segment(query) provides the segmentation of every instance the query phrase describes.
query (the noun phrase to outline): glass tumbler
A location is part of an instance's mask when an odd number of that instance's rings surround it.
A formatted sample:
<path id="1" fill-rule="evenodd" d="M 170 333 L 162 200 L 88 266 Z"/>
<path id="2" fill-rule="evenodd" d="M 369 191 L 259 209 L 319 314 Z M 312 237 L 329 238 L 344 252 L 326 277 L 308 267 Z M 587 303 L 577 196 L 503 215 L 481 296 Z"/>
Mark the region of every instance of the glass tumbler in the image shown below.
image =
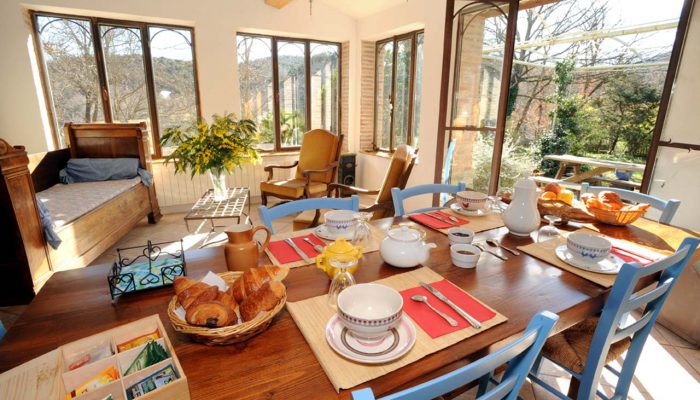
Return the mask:
<path id="1" fill-rule="evenodd" d="M 355 279 L 349 269 L 357 265 L 358 260 L 352 256 L 346 255 L 340 255 L 329 258 L 329 263 L 333 268 L 338 269 L 331 283 L 327 300 L 328 305 L 333 308 L 337 308 L 337 303 L 338 295 L 345 289 L 355 284 L 356 283 Z"/>
<path id="2" fill-rule="evenodd" d="M 553 225 L 557 222 L 561 221 L 561 218 L 553 215 L 545 215 L 544 218 L 550 223 L 542 227 L 538 230 L 537 237 L 537 242 L 540 243 L 546 242 L 552 239 L 558 238 L 560 235 L 560 231 Z"/>
<path id="3" fill-rule="evenodd" d="M 357 223 L 354 234 L 352 240 L 352 245 L 362 247 L 363 249 L 368 248 L 371 243 L 372 239 L 372 233 L 369 225 L 369 221 L 372 217 L 372 213 L 368 212 L 357 212 L 354 216 Z"/>

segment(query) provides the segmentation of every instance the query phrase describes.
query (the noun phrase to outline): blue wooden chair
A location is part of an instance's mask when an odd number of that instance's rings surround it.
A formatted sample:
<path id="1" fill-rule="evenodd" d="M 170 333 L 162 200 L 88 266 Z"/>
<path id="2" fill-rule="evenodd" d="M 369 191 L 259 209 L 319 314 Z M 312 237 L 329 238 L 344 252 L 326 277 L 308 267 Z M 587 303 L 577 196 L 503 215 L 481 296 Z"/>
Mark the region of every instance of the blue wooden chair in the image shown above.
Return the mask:
<path id="1" fill-rule="evenodd" d="M 522 336 L 510 344 L 479 360 L 440 377 L 397 393 L 382 398 L 382 400 L 420 400 L 434 398 L 480 379 L 479 395 L 483 394 L 488 388 L 488 381 L 492 371 L 503 364 L 508 363 L 507 367 L 500 382 L 486 394 L 483 398 L 496 399 L 516 399 L 519 391 L 548 334 L 558 319 L 557 315 L 544 310 L 533 317 Z M 370 400 L 375 399 L 371 388 L 365 388 L 352 393 L 353 400 Z"/>
<path id="2" fill-rule="evenodd" d="M 271 209 L 265 206 L 259 207 L 259 212 L 265 226 L 269 228 L 270 232 L 274 233 L 272 222 L 287 215 L 308 210 L 317 210 L 326 209 L 359 211 L 359 196 L 354 195 L 349 198 L 313 198 L 293 201 L 277 205 Z M 317 222 L 319 215 L 317 213 L 312 226 Z"/>
<path id="3" fill-rule="evenodd" d="M 663 305 L 678 277 L 699 244 L 700 239 L 690 237 L 685 239 L 675 254 L 644 267 L 636 263 L 628 263 L 624 264 L 616 280 L 600 316 L 590 318 L 554 336 L 547 341 L 529 376 L 534 381 L 561 399 L 592 399 L 598 396 L 604 399 L 609 399 L 597 389 L 603 368 L 608 369 L 619 378 L 612 399 L 626 399 L 632 379 L 644 345 Z M 536 376 L 542 357 L 546 358 L 565 369 L 572 377 L 568 397 Z M 642 278 L 654 278 L 655 287 L 649 291 L 634 292 Z M 627 316 L 631 311 L 644 307 L 644 312 L 638 321 L 627 325 Z M 622 368 L 619 372 L 606 364 L 622 355 L 627 350 Z"/>
<path id="4" fill-rule="evenodd" d="M 406 199 L 416 196 L 426 194 L 433 194 L 448 193 L 453 194 L 460 191 L 464 191 L 466 187 L 464 183 L 458 183 L 457 185 L 441 184 L 429 184 L 413 186 L 402 190 L 397 188 L 392 188 L 392 196 L 395 212 L 395 216 L 402 216 L 407 214 L 403 204 Z M 412 211 L 410 213 L 420 213 L 439 209 L 443 207 L 429 207 Z"/>
<path id="5" fill-rule="evenodd" d="M 590 193 L 598 194 L 599 192 L 604 190 L 611 191 L 618 193 L 623 200 L 625 200 L 637 203 L 649 203 L 652 208 L 662 211 L 658 222 L 665 224 L 670 224 L 681 203 L 680 201 L 675 199 L 665 200 L 646 194 L 623 189 L 599 186 L 592 186 L 587 182 L 583 182 L 581 186 L 581 194 Z"/>
<path id="6" fill-rule="evenodd" d="M 448 146 L 445 159 L 443 179 L 442 184 L 450 184 L 451 174 L 452 162 L 456 145 L 456 139 L 452 139 L 449 143 Z M 441 204 L 447 203 L 448 199 L 447 194 L 442 193 L 440 198 Z"/>

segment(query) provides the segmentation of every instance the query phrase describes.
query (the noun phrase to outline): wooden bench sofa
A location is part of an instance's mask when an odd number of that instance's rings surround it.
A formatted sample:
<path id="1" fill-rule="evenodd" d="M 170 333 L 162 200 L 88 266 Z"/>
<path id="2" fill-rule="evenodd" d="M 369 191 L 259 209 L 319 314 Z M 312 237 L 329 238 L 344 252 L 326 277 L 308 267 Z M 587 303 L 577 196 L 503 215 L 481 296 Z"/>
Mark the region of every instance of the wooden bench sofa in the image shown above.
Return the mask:
<path id="1" fill-rule="evenodd" d="M 149 146 L 145 123 L 137 124 L 66 124 L 64 129 L 71 148 L 36 154 L 28 155 L 22 146 L 11 146 L 0 138 L 0 224 L 2 228 L 2 239 L 0 245 L 0 270 L 2 274 L 0 281 L 0 306 L 28 303 L 53 272 L 84 267 L 113 245 L 144 217 L 148 217 L 149 223 L 155 223 L 161 217 L 154 186 L 146 187 L 142 182 L 133 182 L 130 187 L 56 229 L 62 242 L 56 250 L 46 243 L 35 194 L 44 191 L 59 183 L 59 171 L 64 168 L 70 158 L 139 158 L 141 168 L 151 171 Z M 84 199 L 76 198 L 74 202 L 78 204 Z"/>

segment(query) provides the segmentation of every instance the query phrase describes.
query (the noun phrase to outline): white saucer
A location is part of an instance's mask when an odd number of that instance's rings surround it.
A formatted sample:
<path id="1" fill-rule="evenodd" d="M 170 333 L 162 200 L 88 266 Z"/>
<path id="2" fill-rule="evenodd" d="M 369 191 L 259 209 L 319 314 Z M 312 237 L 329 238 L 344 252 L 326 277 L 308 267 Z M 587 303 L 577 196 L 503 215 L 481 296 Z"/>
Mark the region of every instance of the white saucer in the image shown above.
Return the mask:
<path id="1" fill-rule="evenodd" d="M 466 216 L 474 217 L 478 217 L 485 216 L 490 214 L 494 211 L 490 209 L 481 209 L 473 211 L 463 209 L 458 203 L 454 203 L 450 205 L 450 209 L 459 214 Z"/>
<path id="2" fill-rule="evenodd" d="M 581 269 L 592 272 L 604 274 L 618 274 L 621 268 L 625 261 L 611 253 L 604 259 L 598 263 L 581 261 L 582 260 L 576 258 L 571 254 L 566 245 L 558 246 L 555 251 L 558 258 L 568 264 Z"/>
<path id="3" fill-rule="evenodd" d="M 383 338 L 371 341 L 362 339 L 355 338 L 342 324 L 337 315 L 334 315 L 329 321 L 325 330 L 325 336 L 331 348 L 342 356 L 356 362 L 368 364 L 379 364 L 389 362 L 397 359 L 403 356 L 412 349 L 416 341 L 416 331 L 414 325 L 408 318 L 402 317 L 399 325 Z"/>
<path id="4" fill-rule="evenodd" d="M 346 232 L 339 234 L 334 234 L 330 233 L 325 225 L 320 225 L 314 229 L 314 234 L 319 237 L 323 239 L 333 241 L 339 238 L 344 238 L 348 240 L 352 239 L 354 235 L 354 231 L 350 232 Z"/>

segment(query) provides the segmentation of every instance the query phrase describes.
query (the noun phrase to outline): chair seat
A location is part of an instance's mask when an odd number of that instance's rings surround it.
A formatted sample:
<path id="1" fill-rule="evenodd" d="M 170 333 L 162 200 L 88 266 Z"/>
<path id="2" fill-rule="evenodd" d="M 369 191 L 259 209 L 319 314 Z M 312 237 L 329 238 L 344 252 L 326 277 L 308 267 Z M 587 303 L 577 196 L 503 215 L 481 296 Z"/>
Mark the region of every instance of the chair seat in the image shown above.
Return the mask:
<path id="1" fill-rule="evenodd" d="M 278 195 L 284 198 L 298 199 L 304 196 L 304 189 L 306 181 L 302 179 L 290 179 L 288 180 L 272 180 L 260 183 L 260 187 L 261 191 L 273 196 Z M 325 193 L 327 189 L 327 185 L 322 182 L 311 182 L 309 186 L 310 195 L 313 197 L 322 193 Z"/>
<path id="2" fill-rule="evenodd" d="M 576 373 L 581 374 L 583 371 L 593 335 L 598 324 L 599 317 L 591 317 L 552 337 L 547 340 L 542 350 L 542 355 Z M 623 354 L 629 348 L 631 341 L 629 337 L 612 344 L 606 357 L 605 364 L 609 363 Z"/>

